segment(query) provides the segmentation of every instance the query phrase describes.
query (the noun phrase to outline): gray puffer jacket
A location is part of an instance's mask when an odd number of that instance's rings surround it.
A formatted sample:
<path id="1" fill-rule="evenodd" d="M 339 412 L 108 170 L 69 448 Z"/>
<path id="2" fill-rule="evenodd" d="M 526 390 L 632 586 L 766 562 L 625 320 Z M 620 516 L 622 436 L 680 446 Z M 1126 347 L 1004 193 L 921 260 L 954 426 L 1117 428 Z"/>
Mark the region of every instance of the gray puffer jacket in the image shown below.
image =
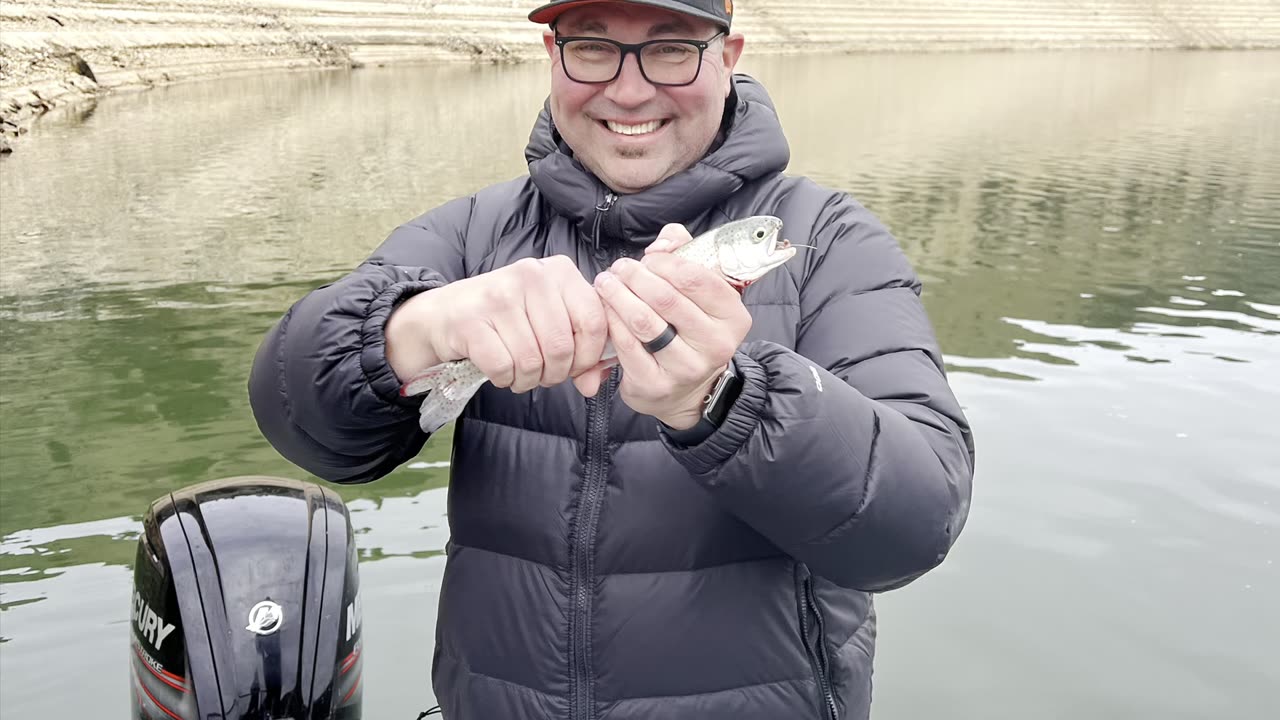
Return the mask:
<path id="1" fill-rule="evenodd" d="M 900 587 L 942 562 L 966 521 L 974 458 L 969 426 L 945 378 L 940 351 L 919 297 L 920 283 L 894 238 L 869 212 L 845 194 L 782 174 L 790 154 L 773 107 L 759 83 L 737 75 L 719 140 L 702 162 L 649 190 L 616 198 L 574 160 L 543 109 L 528 144 L 529 176 L 492 186 L 434 209 L 399 228 L 352 274 L 306 295 L 269 331 L 256 358 L 249 385 L 253 410 L 266 437 L 289 461 L 339 484 L 373 481 L 415 456 L 427 439 L 416 424 L 417 400 L 404 400 L 384 355 L 383 324 L 397 303 L 418 292 L 528 258 L 567 254 L 590 279 L 622 254 L 638 255 L 666 222 L 681 222 L 694 234 L 748 214 L 778 215 L 791 242 L 816 245 L 745 291 L 754 325 L 735 359 L 746 385 L 721 428 L 693 448 L 676 446 L 652 417 L 637 415 L 616 398 L 616 373 L 593 400 L 584 400 L 570 384 L 519 395 L 486 384 L 456 424 L 448 502 L 450 531 L 431 678 L 446 720 L 743 720 L 868 717 L 875 629 L 872 594 Z"/>

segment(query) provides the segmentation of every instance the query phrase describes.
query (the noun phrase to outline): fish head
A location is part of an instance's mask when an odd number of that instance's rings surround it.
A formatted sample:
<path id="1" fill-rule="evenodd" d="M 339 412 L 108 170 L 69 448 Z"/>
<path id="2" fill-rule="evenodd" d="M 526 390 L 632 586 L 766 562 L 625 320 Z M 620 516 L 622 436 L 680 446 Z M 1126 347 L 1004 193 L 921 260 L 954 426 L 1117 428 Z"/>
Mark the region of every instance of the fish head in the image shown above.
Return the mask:
<path id="1" fill-rule="evenodd" d="M 714 236 L 715 252 L 720 272 L 735 286 L 745 287 L 792 258 L 797 253 L 787 240 L 781 238 L 782 221 L 775 216 L 754 216 L 731 222 L 717 229 Z"/>

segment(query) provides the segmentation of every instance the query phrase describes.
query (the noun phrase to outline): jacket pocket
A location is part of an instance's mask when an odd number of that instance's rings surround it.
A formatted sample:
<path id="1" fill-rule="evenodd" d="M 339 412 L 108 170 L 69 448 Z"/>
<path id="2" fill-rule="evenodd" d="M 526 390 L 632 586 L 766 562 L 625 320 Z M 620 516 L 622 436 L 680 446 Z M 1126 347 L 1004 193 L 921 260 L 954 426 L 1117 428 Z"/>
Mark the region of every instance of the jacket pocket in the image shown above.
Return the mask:
<path id="1" fill-rule="evenodd" d="M 838 712 L 832 688 L 830 662 L 825 640 L 825 625 L 821 610 L 813 586 L 813 578 L 807 566 L 802 563 L 796 563 L 795 575 L 796 587 L 796 599 L 801 640 L 810 663 L 819 694 L 818 703 L 823 720 L 838 720 Z"/>

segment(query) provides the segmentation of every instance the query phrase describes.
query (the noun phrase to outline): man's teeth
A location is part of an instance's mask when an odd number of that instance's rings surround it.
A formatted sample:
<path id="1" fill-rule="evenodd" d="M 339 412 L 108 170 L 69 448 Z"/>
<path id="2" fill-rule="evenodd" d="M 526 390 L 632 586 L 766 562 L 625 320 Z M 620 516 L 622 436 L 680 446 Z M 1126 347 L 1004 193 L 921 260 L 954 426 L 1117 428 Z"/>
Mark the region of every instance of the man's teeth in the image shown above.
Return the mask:
<path id="1" fill-rule="evenodd" d="M 606 126 L 613 132 L 626 135 L 639 135 L 655 131 L 662 125 L 662 121 L 657 120 L 637 125 L 626 125 L 612 121 L 605 121 Z"/>

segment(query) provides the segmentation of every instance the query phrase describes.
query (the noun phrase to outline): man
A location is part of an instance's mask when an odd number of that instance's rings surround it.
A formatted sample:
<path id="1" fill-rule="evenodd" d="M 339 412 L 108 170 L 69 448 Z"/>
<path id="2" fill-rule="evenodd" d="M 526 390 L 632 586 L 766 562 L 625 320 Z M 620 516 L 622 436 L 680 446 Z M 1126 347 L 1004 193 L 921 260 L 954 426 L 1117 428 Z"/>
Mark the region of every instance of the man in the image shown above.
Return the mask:
<path id="1" fill-rule="evenodd" d="M 867 718 L 876 627 L 871 594 L 903 586 L 943 561 L 967 518 L 973 457 L 969 426 L 947 383 L 935 337 L 918 296 L 921 286 L 891 234 L 846 194 L 782 175 L 789 152 L 771 102 L 758 82 L 733 72 L 744 46 L 725 0 L 560 0 L 535 10 L 550 60 L 551 92 L 526 148 L 530 174 L 449 202 L 400 227 L 353 273 L 302 298 L 267 335 L 249 379 L 253 407 L 265 437 L 289 460 L 334 483 L 372 482 L 413 457 L 427 440 L 416 421 L 420 398 L 401 398 L 397 390 L 411 375 L 443 361 L 470 357 L 491 379 L 469 404 L 455 429 L 449 499 L 450 538 L 431 679 L 447 720 Z M 664 250 L 730 220 L 756 214 L 780 216 L 788 240 L 813 246 L 739 294 L 718 277 Z M 617 347 L 621 367 L 601 371 L 597 365 L 606 337 Z"/>

